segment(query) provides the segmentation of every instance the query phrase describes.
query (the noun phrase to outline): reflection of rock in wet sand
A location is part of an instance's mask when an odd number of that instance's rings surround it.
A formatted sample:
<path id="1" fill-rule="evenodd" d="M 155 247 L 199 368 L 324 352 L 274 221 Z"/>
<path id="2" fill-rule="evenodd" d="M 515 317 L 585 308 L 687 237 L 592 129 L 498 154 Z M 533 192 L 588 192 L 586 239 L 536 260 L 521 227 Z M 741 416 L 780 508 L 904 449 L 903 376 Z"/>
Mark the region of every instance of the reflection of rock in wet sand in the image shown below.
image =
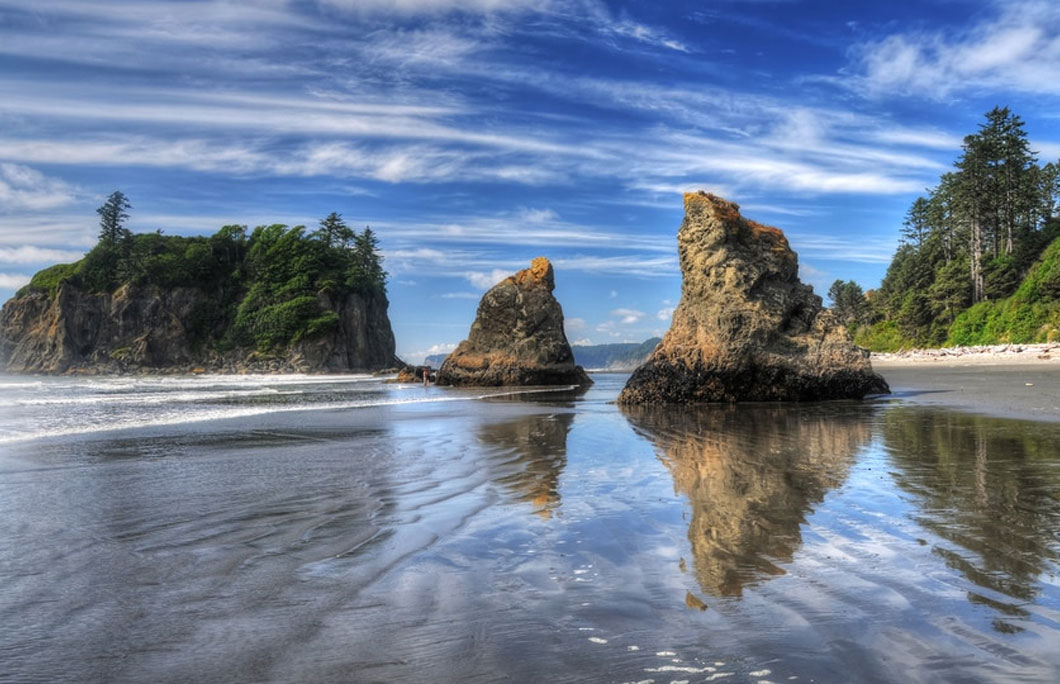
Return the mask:
<path id="1" fill-rule="evenodd" d="M 820 502 L 829 490 L 841 484 L 858 449 L 871 440 L 870 410 L 860 407 L 662 406 L 624 408 L 633 428 L 654 442 L 660 458 L 673 474 L 675 490 L 687 496 L 692 509 L 688 534 L 692 549 L 695 575 L 704 592 L 714 595 L 740 596 L 744 585 L 765 575 L 783 574 L 778 562 L 790 561 L 801 542 L 800 526 L 812 504 Z"/>
<path id="2" fill-rule="evenodd" d="M 551 515 L 551 510 L 559 504 L 558 484 L 561 473 L 566 464 L 566 439 L 574 417 L 574 413 L 556 413 L 531 415 L 505 422 L 483 426 L 478 432 L 479 439 L 485 444 L 498 449 L 499 457 L 494 480 L 504 484 L 519 500 L 531 503 L 536 511 L 547 517 Z"/>
<path id="3" fill-rule="evenodd" d="M 893 475 L 899 487 L 912 495 L 917 503 L 916 521 L 939 537 L 932 550 L 979 588 L 968 592 L 969 601 L 994 608 L 1000 615 L 993 625 L 1000 632 L 1020 630 L 1016 623 L 1030 615 L 1024 606 L 1034 600 L 1041 590 L 1041 579 L 1060 559 L 1060 535 L 1056 522 L 1060 517 L 1060 426 L 990 418 L 954 412 L 898 407 L 883 414 L 883 436 L 894 467 Z"/>

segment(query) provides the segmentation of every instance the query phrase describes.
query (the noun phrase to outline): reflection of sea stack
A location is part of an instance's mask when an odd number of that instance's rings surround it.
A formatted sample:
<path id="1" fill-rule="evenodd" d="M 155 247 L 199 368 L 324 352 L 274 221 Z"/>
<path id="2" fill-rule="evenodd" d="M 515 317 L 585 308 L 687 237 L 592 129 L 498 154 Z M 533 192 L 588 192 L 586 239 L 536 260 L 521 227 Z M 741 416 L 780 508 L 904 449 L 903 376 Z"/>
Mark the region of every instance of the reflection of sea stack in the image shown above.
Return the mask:
<path id="1" fill-rule="evenodd" d="M 575 414 L 565 413 L 535 414 L 502 423 L 488 424 L 478 430 L 478 437 L 485 444 L 499 450 L 500 463 L 492 469 L 496 480 L 510 489 L 517 499 L 530 503 L 538 515 L 551 518 L 552 510 L 560 503 L 559 478 L 566 464 L 566 442 Z"/>
<path id="2" fill-rule="evenodd" d="M 822 500 L 827 492 L 842 483 L 858 449 L 872 439 L 869 410 L 819 413 L 811 407 L 690 407 L 677 411 L 655 405 L 623 409 L 634 428 L 653 442 L 662 461 L 672 473 L 675 490 L 687 496 L 691 509 L 688 533 L 696 579 L 703 591 L 714 596 L 740 596 L 743 586 L 764 576 L 784 574 L 775 563 L 790 561 L 801 543 L 800 527 L 813 504 Z"/>
<path id="3" fill-rule="evenodd" d="M 871 370 L 868 352 L 854 346 L 845 328 L 798 277 L 797 259 L 781 231 L 741 218 L 736 204 L 703 192 L 685 194 L 685 217 L 677 236 L 683 281 L 681 301 L 673 316 L 672 327 L 646 363 L 635 371 L 617 400 L 625 404 L 796 400 L 855 398 L 890 391 L 883 379 Z"/>
<path id="4" fill-rule="evenodd" d="M 438 373 L 438 383 L 446 385 L 495 386 L 504 385 L 587 385 L 592 383 L 581 367 L 575 365 L 572 352 L 563 329 L 562 309 L 553 295 L 554 283 L 553 269 L 547 258 L 540 257 L 533 260 L 530 268 L 521 271 L 497 284 L 483 296 L 468 336 L 445 360 Z"/>

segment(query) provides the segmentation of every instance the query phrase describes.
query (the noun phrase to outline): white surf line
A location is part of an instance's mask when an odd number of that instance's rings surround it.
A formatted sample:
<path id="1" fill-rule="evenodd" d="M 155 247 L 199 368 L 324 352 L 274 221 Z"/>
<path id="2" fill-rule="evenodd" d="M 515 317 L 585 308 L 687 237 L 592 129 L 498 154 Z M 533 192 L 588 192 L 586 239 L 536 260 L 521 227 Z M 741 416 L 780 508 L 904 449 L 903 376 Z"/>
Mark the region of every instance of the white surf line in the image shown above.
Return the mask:
<path id="1" fill-rule="evenodd" d="M 230 409 L 208 412 L 198 415 L 169 416 L 147 421 L 133 421 L 95 426 L 81 426 L 60 430 L 48 430 L 31 433 L 0 436 L 0 444 L 10 444 L 52 438 L 120 431 L 143 428 L 164 427 L 299 411 L 341 410 L 417 404 L 468 401 L 515 396 L 519 395 L 568 391 L 575 389 L 576 385 L 555 388 L 529 389 L 478 395 L 389 400 L 364 403 L 338 403 L 267 407 L 263 406 L 243 409 Z"/>

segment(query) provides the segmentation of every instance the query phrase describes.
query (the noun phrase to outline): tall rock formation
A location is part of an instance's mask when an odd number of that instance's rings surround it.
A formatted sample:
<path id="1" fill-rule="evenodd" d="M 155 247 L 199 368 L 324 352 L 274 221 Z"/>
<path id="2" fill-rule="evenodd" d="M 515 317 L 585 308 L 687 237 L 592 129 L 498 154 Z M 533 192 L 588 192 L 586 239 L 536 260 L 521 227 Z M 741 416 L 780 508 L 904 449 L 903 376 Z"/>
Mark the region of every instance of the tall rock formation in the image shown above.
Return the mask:
<path id="1" fill-rule="evenodd" d="M 336 302 L 321 294 L 317 301 L 323 310 L 336 312 L 337 324 L 323 333 L 298 340 L 281 353 L 264 355 L 248 349 L 215 350 L 230 321 L 218 316 L 212 328 L 202 324 L 215 308 L 215 295 L 193 287 L 124 286 L 111 294 L 88 294 L 69 283 L 62 283 L 53 297 L 38 291 L 10 299 L 0 311 L 0 370 L 19 373 L 98 373 L 148 371 L 157 372 L 202 370 L 214 372 L 332 372 L 378 370 L 400 365 L 395 356 L 395 342 L 388 317 L 386 296 L 351 294 Z"/>
<path id="2" fill-rule="evenodd" d="M 583 369 L 575 365 L 572 352 L 564 331 L 562 309 L 552 293 L 555 287 L 553 269 L 547 258 L 539 257 L 532 261 L 530 268 L 522 270 L 493 287 L 483 296 L 468 336 L 446 359 L 439 370 L 437 382 L 442 385 L 492 386 L 509 385 L 588 385 L 592 382 Z"/>
<path id="3" fill-rule="evenodd" d="M 763 401 L 797 401 L 854 398 L 890 391 L 884 379 L 872 371 L 868 352 L 853 345 L 847 331 L 808 286 L 798 280 L 797 258 L 780 230 L 743 219 L 736 204 L 705 192 L 685 194 L 685 217 L 677 236 L 682 277 L 682 297 L 667 335 L 645 363 L 633 373 L 617 400 L 623 404 Z"/>

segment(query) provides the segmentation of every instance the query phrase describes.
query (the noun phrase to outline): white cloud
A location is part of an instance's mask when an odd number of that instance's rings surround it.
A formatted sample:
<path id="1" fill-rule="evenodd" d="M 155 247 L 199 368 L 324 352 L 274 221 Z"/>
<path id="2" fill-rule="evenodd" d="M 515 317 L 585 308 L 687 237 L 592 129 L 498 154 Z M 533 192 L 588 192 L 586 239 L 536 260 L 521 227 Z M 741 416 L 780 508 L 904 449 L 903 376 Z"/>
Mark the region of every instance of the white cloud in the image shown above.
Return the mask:
<path id="1" fill-rule="evenodd" d="M 426 350 L 427 355 L 442 353 L 449 353 L 455 350 L 458 345 L 455 343 L 441 343 L 439 344 L 435 344 Z"/>
<path id="2" fill-rule="evenodd" d="M 636 310 L 624 308 L 620 308 L 611 311 L 611 315 L 620 318 L 620 322 L 625 325 L 634 324 L 640 321 L 646 314 L 643 312 Z"/>
<path id="3" fill-rule="evenodd" d="M 402 354 L 403 359 L 408 363 L 415 364 L 423 364 L 425 361 L 425 357 L 438 354 L 448 354 L 456 349 L 458 343 L 437 343 L 426 349 L 404 352 Z"/>
<path id="4" fill-rule="evenodd" d="M 0 211 L 9 212 L 19 210 L 40 210 L 53 209 L 71 203 L 75 198 L 75 191 L 73 187 L 61 180 L 49 177 L 30 167 L 12 163 L 0 162 Z M 0 155 L 5 154 L 0 147 Z"/>
<path id="5" fill-rule="evenodd" d="M 569 343 L 573 346 L 590 346 L 594 344 L 592 340 L 588 338 L 580 338 Z"/>
<path id="6" fill-rule="evenodd" d="M 45 248 L 27 245 L 15 247 L 0 247 L 0 263 L 17 264 L 67 263 L 76 261 L 84 257 L 84 252 L 80 251 Z"/>
<path id="7" fill-rule="evenodd" d="M 490 272 L 465 272 L 464 277 L 475 287 L 484 290 L 488 290 L 512 274 L 511 270 L 495 269 Z"/>
<path id="8" fill-rule="evenodd" d="M 898 33 L 859 46 L 853 51 L 854 63 L 848 84 L 871 95 L 895 93 L 931 99 L 945 99 L 960 91 L 1013 91 L 1040 94 L 1060 94 L 1060 81 L 1056 78 L 1060 65 L 1060 4 L 1038 0 L 1017 0 L 994 3 L 995 13 L 967 29 L 956 31 L 926 31 Z"/>
<path id="9" fill-rule="evenodd" d="M 441 299 L 456 299 L 479 300 L 483 296 L 479 293 L 467 292 L 450 292 L 439 295 Z"/>
<path id="10" fill-rule="evenodd" d="M 812 256 L 818 258 L 851 261 L 862 263 L 889 264 L 897 247 L 897 235 L 886 238 L 872 238 L 859 235 L 856 240 L 846 236 L 839 236 L 805 233 L 794 231 L 786 231 L 789 242 L 794 250 L 799 254 Z"/>
<path id="11" fill-rule="evenodd" d="M 655 28 L 628 19 L 613 22 L 603 28 L 614 35 L 632 39 L 636 41 L 657 47 L 661 47 L 680 52 L 690 52 L 689 48 L 680 41 L 667 35 Z"/>
<path id="12" fill-rule="evenodd" d="M 566 332 L 580 331 L 586 328 L 587 324 L 584 319 L 577 317 L 569 317 L 564 320 L 564 325 Z"/>
<path id="13" fill-rule="evenodd" d="M 30 282 L 31 277 L 29 275 L 21 274 L 0 273 L 0 288 L 5 289 L 18 289 Z"/>
<path id="14" fill-rule="evenodd" d="M 558 215 L 552 209 L 538 209 L 524 208 L 515 213 L 518 220 L 536 224 L 553 222 L 558 219 Z"/>
<path id="15" fill-rule="evenodd" d="M 553 259 L 552 262 L 558 270 L 575 270 L 587 273 L 603 273 L 652 278 L 657 277 L 673 277 L 679 275 L 677 256 L 660 256 L 635 254 L 619 256 L 585 256 Z M 611 239 L 618 241 L 625 238 L 616 236 Z"/>
<path id="16" fill-rule="evenodd" d="M 521 10 L 537 6 L 549 5 L 548 0 L 383 0 L 317 0 L 323 5 L 346 11 L 362 14 L 370 14 L 374 13 L 411 15 L 418 14 L 437 14 L 456 11 L 476 13 Z"/>
<path id="17" fill-rule="evenodd" d="M 656 319 L 663 321 L 667 321 L 671 319 L 676 307 L 668 306 L 659 310 L 656 314 Z"/>

